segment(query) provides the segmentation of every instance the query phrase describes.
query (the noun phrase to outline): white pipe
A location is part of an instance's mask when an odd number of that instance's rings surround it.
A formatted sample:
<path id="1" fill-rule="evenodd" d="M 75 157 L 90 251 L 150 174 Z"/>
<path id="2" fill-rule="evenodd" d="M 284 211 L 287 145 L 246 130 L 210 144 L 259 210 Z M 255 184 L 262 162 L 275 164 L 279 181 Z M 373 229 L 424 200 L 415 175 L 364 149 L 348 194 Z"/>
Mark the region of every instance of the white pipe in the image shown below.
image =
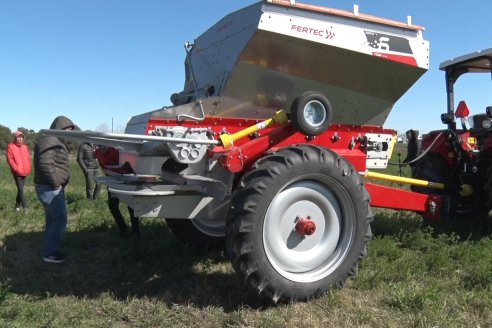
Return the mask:
<path id="1" fill-rule="evenodd" d="M 43 129 L 38 132 L 44 135 L 50 135 L 62 138 L 73 139 L 93 139 L 97 145 L 97 139 L 106 140 L 120 140 L 143 141 L 155 141 L 166 142 L 181 143 L 196 144 L 217 145 L 221 142 L 217 140 L 204 139 L 194 139 L 180 138 L 168 137 L 145 135 L 128 134 L 106 133 L 87 131 L 71 131 L 59 130 Z"/>

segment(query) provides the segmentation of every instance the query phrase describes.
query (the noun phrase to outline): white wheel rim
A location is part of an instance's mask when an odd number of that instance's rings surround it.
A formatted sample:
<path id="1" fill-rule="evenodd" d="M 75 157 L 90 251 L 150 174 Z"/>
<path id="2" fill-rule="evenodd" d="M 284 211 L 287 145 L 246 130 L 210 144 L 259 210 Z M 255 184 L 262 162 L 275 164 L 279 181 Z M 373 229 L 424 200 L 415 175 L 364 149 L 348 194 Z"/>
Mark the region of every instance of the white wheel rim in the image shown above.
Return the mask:
<path id="1" fill-rule="evenodd" d="M 313 100 L 308 102 L 305 106 L 303 110 L 303 115 L 304 119 L 310 126 L 314 127 L 318 127 L 324 123 L 326 119 L 326 109 L 324 105 L 320 101 L 316 100 Z"/>
<path id="2" fill-rule="evenodd" d="M 278 193 L 273 199 L 267 210 L 263 230 L 263 242 L 266 255 L 273 268 L 281 275 L 290 280 L 303 283 L 317 281 L 325 277 L 334 271 L 346 257 L 351 245 L 355 226 L 353 222 L 347 223 L 345 217 L 348 213 L 343 213 L 338 200 L 328 186 L 320 181 L 312 180 L 303 180 L 292 183 Z M 312 218 L 316 226 L 315 234 L 308 236 L 300 236 L 295 229 L 297 216 Z"/>

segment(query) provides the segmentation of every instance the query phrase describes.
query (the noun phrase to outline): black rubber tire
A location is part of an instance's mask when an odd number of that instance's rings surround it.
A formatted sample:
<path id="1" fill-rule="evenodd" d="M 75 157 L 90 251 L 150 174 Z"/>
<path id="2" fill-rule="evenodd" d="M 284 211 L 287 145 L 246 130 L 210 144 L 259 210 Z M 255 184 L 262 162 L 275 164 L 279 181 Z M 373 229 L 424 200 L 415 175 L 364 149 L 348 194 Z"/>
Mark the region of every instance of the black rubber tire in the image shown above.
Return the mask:
<path id="1" fill-rule="evenodd" d="M 486 196 L 485 203 L 485 216 L 489 218 L 492 218 L 492 166 L 489 166 L 486 173 L 486 182 L 484 186 L 484 190 L 483 190 Z"/>
<path id="2" fill-rule="evenodd" d="M 168 227 L 177 239 L 184 244 L 190 246 L 211 250 L 220 250 L 224 248 L 225 236 L 225 230 L 223 235 L 215 235 L 208 234 L 202 230 L 198 228 L 193 220 L 183 219 L 166 219 L 166 223 Z"/>
<path id="3" fill-rule="evenodd" d="M 318 92 L 309 91 L 304 93 L 294 100 L 291 106 L 290 115 L 291 122 L 296 130 L 308 136 L 315 136 L 324 132 L 330 126 L 332 119 L 332 108 L 328 99 L 322 94 Z M 317 107 L 323 115 L 321 121 L 313 125 L 313 122 L 308 121 L 305 116 L 305 110 L 308 105 L 311 105 Z"/>
<path id="4" fill-rule="evenodd" d="M 260 295 L 276 303 L 288 303 L 298 301 L 305 301 L 324 294 L 328 289 L 341 287 L 348 277 L 356 274 L 359 262 L 366 254 L 366 245 L 372 236 L 370 226 L 373 217 L 370 205 L 370 197 L 359 174 L 350 163 L 330 150 L 314 146 L 302 145 L 282 149 L 257 161 L 250 172 L 243 176 L 239 188 L 233 193 L 226 221 L 226 251 L 236 272 Z M 318 217 L 316 233 L 311 236 L 297 237 L 295 230 L 290 230 L 292 212 L 286 212 L 296 206 L 296 210 L 311 207 L 311 194 L 322 190 L 322 202 L 316 203 L 314 208 L 322 203 L 321 209 L 328 203 L 339 209 L 334 218 L 327 217 L 323 211 Z M 305 263 L 304 256 L 310 256 L 313 252 L 317 254 L 313 259 L 316 263 L 310 268 L 304 267 L 291 270 L 283 267 L 282 259 L 295 265 Z M 272 247 L 272 243 L 279 234 L 277 230 L 290 231 L 289 237 Z M 298 199 L 294 202 L 281 203 L 282 196 L 290 192 Z M 338 238 L 330 239 L 329 233 L 339 230 Z M 288 205 L 286 209 L 276 207 L 277 199 L 281 205 Z M 292 244 L 290 239 L 293 233 L 297 243 Z M 331 249 L 327 249 L 326 240 L 331 240 Z M 272 255 L 270 251 L 276 252 L 278 249 L 280 256 Z M 309 250 L 303 249 L 307 244 L 313 247 Z M 333 220 L 340 223 L 338 228 L 333 224 Z M 276 225 L 277 217 L 282 220 Z M 276 211 L 270 214 L 269 208 Z M 309 189 L 310 184 L 316 188 Z M 326 194 L 332 196 L 323 198 Z"/>
<path id="5" fill-rule="evenodd" d="M 480 213 L 481 215 L 476 218 L 476 219 L 468 223 L 473 225 L 473 229 L 469 235 L 479 238 L 483 236 L 492 236 L 492 166 L 489 166 L 486 172 L 485 183 L 482 191 L 483 199 L 482 207 Z"/>

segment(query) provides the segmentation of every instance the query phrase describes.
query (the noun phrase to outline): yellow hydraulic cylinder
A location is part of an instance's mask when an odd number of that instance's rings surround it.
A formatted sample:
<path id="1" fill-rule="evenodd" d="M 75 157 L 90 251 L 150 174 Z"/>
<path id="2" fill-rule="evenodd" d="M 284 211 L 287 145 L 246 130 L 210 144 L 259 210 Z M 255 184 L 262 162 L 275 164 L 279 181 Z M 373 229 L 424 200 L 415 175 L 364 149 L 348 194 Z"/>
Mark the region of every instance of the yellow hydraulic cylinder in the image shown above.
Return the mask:
<path id="1" fill-rule="evenodd" d="M 287 123 L 288 120 L 287 115 L 283 110 L 279 110 L 270 118 L 233 134 L 224 134 L 220 135 L 220 140 L 224 148 L 227 148 L 235 144 L 234 142 L 251 134 L 271 126 L 275 124 L 279 124 L 279 125 Z"/>
<path id="2" fill-rule="evenodd" d="M 384 174 L 373 172 L 368 172 L 365 174 L 365 178 L 370 178 L 382 180 L 392 182 L 407 184 L 437 189 L 444 189 L 445 185 L 442 183 L 434 182 L 423 180 L 403 177 Z"/>

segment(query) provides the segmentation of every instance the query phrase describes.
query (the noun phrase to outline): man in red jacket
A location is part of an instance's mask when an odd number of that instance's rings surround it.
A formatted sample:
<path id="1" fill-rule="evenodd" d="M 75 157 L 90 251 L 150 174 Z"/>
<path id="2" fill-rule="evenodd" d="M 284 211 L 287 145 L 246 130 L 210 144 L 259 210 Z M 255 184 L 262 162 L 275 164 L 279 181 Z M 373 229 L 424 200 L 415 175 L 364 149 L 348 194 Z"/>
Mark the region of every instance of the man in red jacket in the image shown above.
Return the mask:
<path id="1" fill-rule="evenodd" d="M 21 205 L 26 213 L 28 209 L 24 194 L 25 179 L 31 173 L 31 162 L 28 147 L 24 143 L 24 134 L 20 131 L 16 131 L 14 134 L 14 138 L 12 143 L 8 144 L 7 151 L 7 160 L 14 178 L 17 189 L 17 193 L 15 207 L 15 211 L 20 211 Z"/>

